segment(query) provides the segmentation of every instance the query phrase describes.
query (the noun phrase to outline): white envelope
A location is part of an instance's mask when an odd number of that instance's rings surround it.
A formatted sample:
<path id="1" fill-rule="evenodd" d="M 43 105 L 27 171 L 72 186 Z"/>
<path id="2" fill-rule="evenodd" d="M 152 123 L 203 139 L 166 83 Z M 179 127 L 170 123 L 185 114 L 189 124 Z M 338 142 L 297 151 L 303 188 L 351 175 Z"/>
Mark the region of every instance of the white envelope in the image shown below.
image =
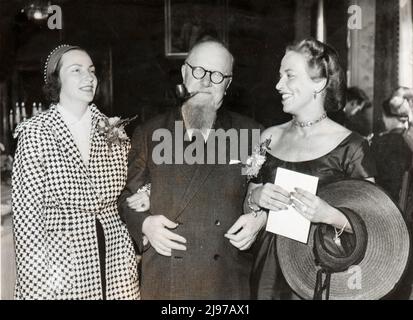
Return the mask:
<path id="1" fill-rule="evenodd" d="M 266 228 L 267 231 L 287 237 L 304 243 L 308 243 L 308 238 L 311 222 L 299 213 L 290 205 L 287 210 L 283 210 L 275 212 L 270 210 L 268 217 Z M 293 192 L 296 187 L 303 189 L 314 194 L 316 194 L 318 182 L 318 177 L 313 176 L 281 168 L 277 168 L 275 183 L 284 189 L 289 192 Z"/>

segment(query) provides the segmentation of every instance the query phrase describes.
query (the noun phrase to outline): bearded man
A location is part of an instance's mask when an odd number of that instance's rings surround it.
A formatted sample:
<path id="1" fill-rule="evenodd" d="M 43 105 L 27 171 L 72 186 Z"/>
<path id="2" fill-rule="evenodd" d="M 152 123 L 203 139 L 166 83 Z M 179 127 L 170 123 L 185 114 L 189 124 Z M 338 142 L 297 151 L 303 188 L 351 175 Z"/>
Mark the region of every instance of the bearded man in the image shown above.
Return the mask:
<path id="1" fill-rule="evenodd" d="M 248 130 L 249 141 L 252 142 L 252 131 L 261 127 L 253 120 L 221 108 L 225 94 L 232 81 L 233 56 L 222 42 L 208 39 L 194 45 L 181 68 L 183 82 L 189 93 L 188 98 L 178 107 L 166 114 L 157 116 L 136 129 L 131 142 L 132 146 L 129 157 L 127 184 L 118 202 L 120 214 L 136 244 L 142 257 L 141 280 L 141 299 L 250 299 L 249 278 L 252 261 L 251 247 L 258 233 L 265 223 L 266 216 L 243 213 L 243 202 L 247 188 L 247 180 L 241 171 L 242 164 L 229 151 L 235 141 L 227 141 L 222 145 L 217 144 L 209 151 L 207 146 L 211 139 L 215 139 L 211 133 L 219 129 L 236 131 L 239 139 L 241 129 Z M 215 160 L 222 151 L 216 149 L 223 146 L 228 149 L 225 163 L 206 161 L 189 164 L 185 156 L 177 156 L 177 146 L 188 147 L 196 138 L 201 140 L 205 152 L 202 157 Z M 161 142 L 154 138 L 158 129 L 169 130 L 171 136 L 172 163 L 160 163 L 154 156 L 154 149 Z M 129 206 L 127 199 L 148 182 L 151 182 L 150 210 L 138 212 Z M 186 130 L 184 134 L 179 135 L 179 124 Z M 215 152 L 212 156 L 206 153 Z"/>

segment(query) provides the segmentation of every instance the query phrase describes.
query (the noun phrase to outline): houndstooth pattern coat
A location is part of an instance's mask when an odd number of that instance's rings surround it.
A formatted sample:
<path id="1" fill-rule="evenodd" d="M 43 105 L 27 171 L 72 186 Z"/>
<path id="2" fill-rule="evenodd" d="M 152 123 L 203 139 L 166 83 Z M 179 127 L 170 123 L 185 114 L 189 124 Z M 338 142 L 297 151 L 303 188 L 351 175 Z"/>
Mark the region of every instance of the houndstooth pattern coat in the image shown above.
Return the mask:
<path id="1" fill-rule="evenodd" d="M 92 125 L 90 159 L 87 168 L 69 130 L 55 106 L 51 106 L 49 110 L 17 126 L 15 137 L 19 136 L 12 177 L 12 202 L 17 274 L 15 293 L 15 299 L 102 299 L 102 292 L 99 256 L 96 229 L 96 218 L 102 223 L 106 244 L 106 275 L 107 299 L 139 299 L 137 262 L 132 242 L 125 226 L 118 216 L 116 201 L 125 183 L 127 154 L 129 149 L 129 143 L 125 143 L 121 146 L 114 145 L 110 153 L 105 137 L 96 130 L 97 122 L 105 117 L 93 104 L 92 109 Z"/>

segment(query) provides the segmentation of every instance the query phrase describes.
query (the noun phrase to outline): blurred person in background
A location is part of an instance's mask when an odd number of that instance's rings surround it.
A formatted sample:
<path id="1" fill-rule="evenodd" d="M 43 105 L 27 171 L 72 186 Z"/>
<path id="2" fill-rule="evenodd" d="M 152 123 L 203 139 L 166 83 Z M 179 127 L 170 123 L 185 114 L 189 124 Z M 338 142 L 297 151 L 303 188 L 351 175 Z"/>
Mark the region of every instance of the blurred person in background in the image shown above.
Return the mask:
<path id="1" fill-rule="evenodd" d="M 376 180 L 378 184 L 386 190 L 399 206 L 410 229 L 413 227 L 413 181 L 412 177 L 413 153 L 413 89 L 401 86 L 394 90 L 390 97 L 384 101 L 383 106 L 382 123 L 384 130 L 380 133 L 375 135 L 372 140 L 372 151 L 375 157 L 377 166 L 377 173 Z M 410 267 L 405 279 L 393 298 L 412 299 L 413 268 Z"/>
<path id="2" fill-rule="evenodd" d="M 410 188 L 411 191 L 410 173 L 412 165 L 413 139 L 413 129 L 411 125 L 413 121 L 412 111 L 413 105 L 413 89 L 405 87 L 398 87 L 392 94 L 383 104 L 382 124 L 384 128 L 383 131 L 375 135 L 372 141 L 372 148 L 377 164 L 377 183 L 383 187 L 402 207 L 407 219 L 411 222 L 411 208 L 407 208 L 408 204 L 412 202 L 410 194 L 410 201 L 407 201 Z"/>
<path id="3" fill-rule="evenodd" d="M 357 87 L 349 87 L 346 91 L 346 103 L 343 109 L 344 117 L 344 126 L 348 128 L 349 130 L 357 132 L 361 135 L 369 139 L 372 135 L 370 119 L 372 118 L 372 105 L 368 97 L 365 92 L 361 89 Z"/>

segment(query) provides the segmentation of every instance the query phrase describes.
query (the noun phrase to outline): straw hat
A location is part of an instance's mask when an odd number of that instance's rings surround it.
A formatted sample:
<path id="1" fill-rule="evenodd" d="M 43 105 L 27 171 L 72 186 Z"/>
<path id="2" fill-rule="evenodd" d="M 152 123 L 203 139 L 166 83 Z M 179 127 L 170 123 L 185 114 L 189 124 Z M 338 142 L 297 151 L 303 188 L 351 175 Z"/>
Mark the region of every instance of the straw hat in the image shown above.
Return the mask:
<path id="1" fill-rule="evenodd" d="M 290 287 L 300 296 L 304 299 L 322 298 L 329 291 L 329 299 L 341 300 L 354 299 L 379 299 L 390 293 L 397 285 L 404 273 L 409 259 L 410 243 L 410 236 L 405 222 L 399 209 L 382 189 L 370 182 L 361 180 L 344 180 L 322 187 L 318 194 L 325 201 L 338 209 L 346 215 L 352 227 L 354 235 L 344 234 L 340 237 L 342 247 L 333 241 L 337 232 L 334 228 L 323 224 L 313 224 L 310 230 L 310 240 L 308 245 L 281 236 L 277 237 L 277 250 L 281 269 Z"/>

